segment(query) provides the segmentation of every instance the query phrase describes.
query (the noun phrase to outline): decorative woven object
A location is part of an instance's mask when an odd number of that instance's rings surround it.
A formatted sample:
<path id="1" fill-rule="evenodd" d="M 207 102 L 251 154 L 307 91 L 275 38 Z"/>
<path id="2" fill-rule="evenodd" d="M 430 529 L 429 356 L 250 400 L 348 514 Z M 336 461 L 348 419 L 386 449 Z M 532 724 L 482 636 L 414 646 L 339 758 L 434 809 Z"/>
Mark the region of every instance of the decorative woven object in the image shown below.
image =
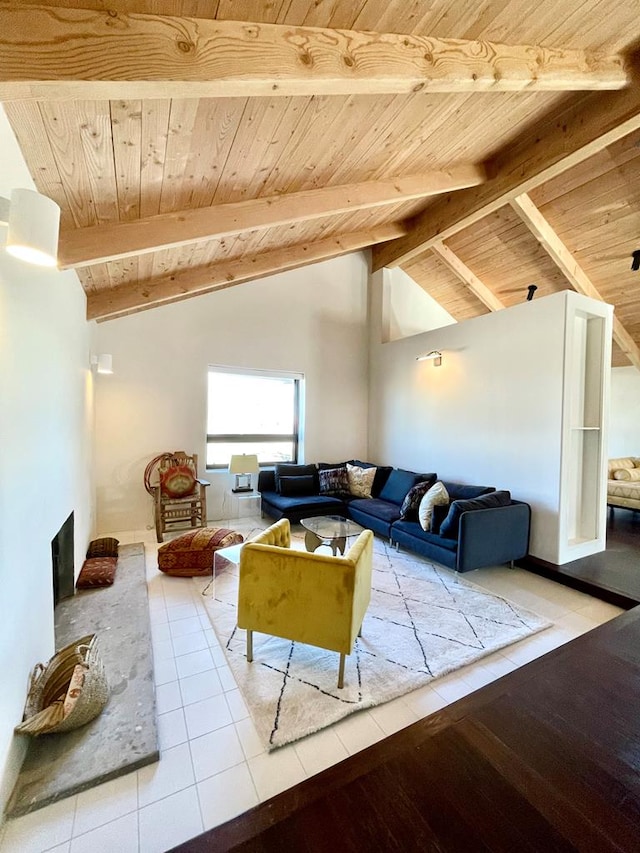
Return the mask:
<path id="1" fill-rule="evenodd" d="M 169 575 L 186 577 L 211 575 L 213 568 L 213 555 L 216 550 L 244 542 L 242 534 L 226 528 L 205 528 L 190 531 L 162 545 L 158 550 L 158 568 Z"/>
<path id="2" fill-rule="evenodd" d="M 112 537 L 104 537 L 90 541 L 86 556 L 87 559 L 98 558 L 118 557 L 118 550 L 119 540 Z"/>
<path id="3" fill-rule="evenodd" d="M 96 717 L 104 709 L 109 697 L 109 688 L 98 649 L 97 634 L 89 634 L 75 641 L 57 652 L 46 665 L 39 663 L 32 670 L 22 723 L 14 728 L 16 733 L 36 735 L 65 732 L 78 728 Z"/>

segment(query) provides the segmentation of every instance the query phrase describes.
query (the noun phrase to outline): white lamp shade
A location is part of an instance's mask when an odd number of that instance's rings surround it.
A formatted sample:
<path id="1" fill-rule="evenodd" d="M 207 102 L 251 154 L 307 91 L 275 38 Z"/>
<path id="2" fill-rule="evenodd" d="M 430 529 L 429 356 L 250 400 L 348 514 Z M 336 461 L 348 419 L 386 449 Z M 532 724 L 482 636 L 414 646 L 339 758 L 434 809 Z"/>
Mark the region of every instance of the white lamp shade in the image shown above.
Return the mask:
<path id="1" fill-rule="evenodd" d="M 259 473 L 259 468 L 258 457 L 254 454 L 242 454 L 238 455 L 232 455 L 229 465 L 229 472 L 233 474 L 238 474 Z"/>
<path id="2" fill-rule="evenodd" d="M 59 229 L 60 209 L 56 203 L 46 196 L 28 189 L 14 189 L 11 194 L 8 221 L 8 227 L 6 247 L 7 252 L 20 259 L 34 264 L 46 266 L 56 266 Z"/>

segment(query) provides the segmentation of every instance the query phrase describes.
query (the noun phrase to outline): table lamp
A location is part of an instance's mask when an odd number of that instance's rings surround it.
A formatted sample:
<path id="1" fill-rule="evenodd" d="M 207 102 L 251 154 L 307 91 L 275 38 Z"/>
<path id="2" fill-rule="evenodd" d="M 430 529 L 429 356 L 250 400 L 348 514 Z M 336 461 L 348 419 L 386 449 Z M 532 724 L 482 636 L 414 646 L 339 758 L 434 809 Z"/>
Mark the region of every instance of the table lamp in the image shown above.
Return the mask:
<path id="1" fill-rule="evenodd" d="M 258 456 L 254 454 L 241 454 L 239 455 L 232 455 L 229 465 L 229 473 L 235 474 L 235 484 L 232 490 L 234 493 L 241 492 L 250 492 L 254 490 L 251 481 L 251 475 L 259 472 Z"/>

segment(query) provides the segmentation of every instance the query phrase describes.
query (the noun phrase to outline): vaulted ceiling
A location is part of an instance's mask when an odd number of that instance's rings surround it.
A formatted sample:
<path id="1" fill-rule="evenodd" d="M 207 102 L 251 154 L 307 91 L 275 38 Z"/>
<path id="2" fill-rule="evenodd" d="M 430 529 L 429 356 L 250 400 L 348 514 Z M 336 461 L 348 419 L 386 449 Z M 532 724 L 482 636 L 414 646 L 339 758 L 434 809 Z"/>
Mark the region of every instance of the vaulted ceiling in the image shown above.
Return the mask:
<path id="1" fill-rule="evenodd" d="M 613 364 L 640 364 L 640 273 L 631 272 L 631 252 L 640 247 L 640 85 L 635 52 L 640 42 L 637 0 L 540 0 L 535 6 L 527 0 L 131 0 L 59 0 L 44 6 L 0 1 L 0 96 L 38 188 L 61 206 L 60 264 L 77 270 L 88 297 L 88 317 L 101 320 L 164 304 L 371 246 L 373 268 L 400 265 L 459 321 L 523 301 L 530 283 L 543 295 L 570 287 L 615 305 Z"/>

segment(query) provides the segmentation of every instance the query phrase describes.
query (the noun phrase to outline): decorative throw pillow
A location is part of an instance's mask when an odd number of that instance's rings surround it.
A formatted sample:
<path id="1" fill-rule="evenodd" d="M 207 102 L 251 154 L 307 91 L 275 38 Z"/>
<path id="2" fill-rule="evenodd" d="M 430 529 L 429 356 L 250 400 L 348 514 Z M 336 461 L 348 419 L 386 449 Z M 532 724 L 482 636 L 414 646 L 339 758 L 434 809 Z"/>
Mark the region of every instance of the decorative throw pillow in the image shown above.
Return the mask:
<path id="1" fill-rule="evenodd" d="M 377 468 L 373 467 L 363 468 L 349 464 L 346 467 L 347 472 L 349 493 L 360 498 L 371 498 L 372 487 Z"/>
<path id="2" fill-rule="evenodd" d="M 434 482 L 428 480 L 417 484 L 411 488 L 405 497 L 400 510 L 400 518 L 408 520 L 417 520 L 418 511 L 421 501 L 426 492 L 431 488 Z"/>
<path id="3" fill-rule="evenodd" d="M 118 550 L 119 540 L 112 537 L 105 537 L 90 541 L 86 555 L 86 559 L 101 557 L 118 557 Z"/>
<path id="4" fill-rule="evenodd" d="M 476 498 L 465 500 L 456 500 L 452 502 L 447 517 L 442 523 L 440 529 L 440 535 L 444 538 L 457 540 L 459 531 L 460 518 L 463 512 L 485 509 L 493 507 L 506 506 L 511 504 L 511 495 L 509 491 L 503 490 L 483 495 Z"/>
<path id="5" fill-rule="evenodd" d="M 449 504 L 449 496 L 447 491 L 442 482 L 438 481 L 424 494 L 419 505 L 418 514 L 419 523 L 423 530 L 430 531 L 431 520 L 434 505 Z"/>
<path id="6" fill-rule="evenodd" d="M 613 477 L 615 480 L 640 481 L 640 468 L 634 468 L 632 469 L 619 469 L 614 472 Z"/>
<path id="7" fill-rule="evenodd" d="M 180 465 L 171 467 L 160 472 L 160 484 L 162 493 L 171 498 L 177 498 L 187 496 L 192 494 L 195 488 L 196 480 L 193 469 L 187 465 Z"/>
<path id="8" fill-rule="evenodd" d="M 334 496 L 349 493 L 349 480 L 346 466 L 337 468 L 321 470 L 319 471 L 320 495 Z"/>
<path id="9" fill-rule="evenodd" d="M 84 561 L 82 568 L 76 582 L 76 587 L 79 589 L 101 587 L 113 584 L 117 565 L 117 558 L 113 557 L 103 557 L 99 558 L 91 558 Z"/>
<path id="10" fill-rule="evenodd" d="M 292 496 L 292 497 L 313 495 L 315 491 L 315 479 L 313 475 L 307 475 L 303 476 L 280 476 L 280 494 L 284 496 Z"/>

